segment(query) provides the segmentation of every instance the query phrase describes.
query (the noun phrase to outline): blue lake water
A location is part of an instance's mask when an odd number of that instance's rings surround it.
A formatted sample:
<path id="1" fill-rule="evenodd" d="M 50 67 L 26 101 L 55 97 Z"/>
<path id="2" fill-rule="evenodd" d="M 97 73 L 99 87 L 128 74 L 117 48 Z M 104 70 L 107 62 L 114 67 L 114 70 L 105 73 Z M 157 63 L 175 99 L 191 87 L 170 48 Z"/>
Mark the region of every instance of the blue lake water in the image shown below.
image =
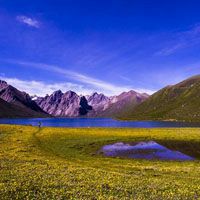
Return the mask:
<path id="1" fill-rule="evenodd" d="M 114 119 L 108 118 L 32 118 L 30 119 L 0 119 L 0 124 L 12 124 L 25 125 L 29 125 L 38 126 L 38 123 L 41 122 L 42 126 L 57 127 L 119 127 L 123 128 L 124 127 L 140 128 L 144 128 L 165 127 L 200 127 L 200 123 L 196 123 L 176 122 L 156 121 L 119 121 Z"/>
<path id="2" fill-rule="evenodd" d="M 99 153 L 103 153 L 105 156 L 112 157 L 118 157 L 131 158 L 138 159 L 155 160 L 153 159 L 160 160 L 172 160 L 185 161 L 194 160 L 194 158 L 183 153 L 179 151 L 174 151 L 169 149 L 162 145 L 161 145 L 154 141 L 149 141 L 145 142 L 139 142 L 135 144 L 131 145 L 131 144 L 120 142 L 103 146 Z"/>

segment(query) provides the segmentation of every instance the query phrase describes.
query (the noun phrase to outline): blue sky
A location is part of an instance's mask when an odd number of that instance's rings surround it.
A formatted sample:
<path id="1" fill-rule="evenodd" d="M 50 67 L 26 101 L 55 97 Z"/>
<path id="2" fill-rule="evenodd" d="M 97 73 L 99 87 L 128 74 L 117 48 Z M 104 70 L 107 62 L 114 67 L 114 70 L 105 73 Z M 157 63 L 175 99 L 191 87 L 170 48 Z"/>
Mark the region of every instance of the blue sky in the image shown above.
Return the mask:
<path id="1" fill-rule="evenodd" d="M 89 94 L 95 91 L 104 93 L 108 95 L 118 94 L 123 91 L 127 91 L 131 89 L 141 92 L 146 92 L 150 94 L 167 85 L 176 83 L 193 75 L 200 74 L 200 2 L 192 0 L 188 1 L 174 0 L 165 0 L 161 1 L 151 0 L 56 0 L 36 0 L 32 1 L 22 0 L 0 0 L 0 78 L 5 80 L 9 83 L 31 94 L 45 95 L 54 91 L 60 89 L 64 92 L 68 90 L 73 90 L 80 94 Z"/>

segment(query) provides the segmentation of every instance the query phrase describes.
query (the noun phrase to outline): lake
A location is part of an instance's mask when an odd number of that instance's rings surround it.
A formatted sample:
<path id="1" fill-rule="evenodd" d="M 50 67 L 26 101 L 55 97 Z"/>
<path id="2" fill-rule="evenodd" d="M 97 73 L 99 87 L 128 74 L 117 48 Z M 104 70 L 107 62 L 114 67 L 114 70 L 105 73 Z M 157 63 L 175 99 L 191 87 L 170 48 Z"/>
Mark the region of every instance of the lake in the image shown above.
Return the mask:
<path id="1" fill-rule="evenodd" d="M 38 123 L 41 122 L 42 126 L 55 127 L 119 127 L 124 128 L 122 127 L 139 128 L 145 128 L 166 127 L 200 127 L 200 123 L 196 123 L 178 122 L 157 121 L 119 121 L 114 119 L 108 118 L 34 118 L 28 119 L 0 119 L 0 124 L 8 124 L 27 125 L 38 126 Z"/>

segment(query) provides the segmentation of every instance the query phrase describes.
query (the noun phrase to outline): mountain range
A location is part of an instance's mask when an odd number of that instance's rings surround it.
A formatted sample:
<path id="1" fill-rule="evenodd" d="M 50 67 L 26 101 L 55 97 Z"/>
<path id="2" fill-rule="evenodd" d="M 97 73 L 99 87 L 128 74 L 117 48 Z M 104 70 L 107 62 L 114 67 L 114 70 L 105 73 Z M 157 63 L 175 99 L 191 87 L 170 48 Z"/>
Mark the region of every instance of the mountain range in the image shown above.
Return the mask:
<path id="1" fill-rule="evenodd" d="M 107 96 L 101 93 L 100 94 L 96 92 L 91 95 L 87 95 L 85 96 L 79 95 L 72 91 L 68 91 L 64 93 L 60 90 L 56 91 L 53 93 L 44 97 L 32 97 L 28 94 L 19 90 L 3 81 L 0 81 L 0 118 L 25 117 L 110 117 L 125 120 L 167 120 L 190 121 L 200 121 L 200 75 L 196 75 L 175 85 L 167 86 L 150 96 L 144 93 L 139 93 L 132 90 L 128 92 L 124 92 L 115 96 Z"/>
<path id="2" fill-rule="evenodd" d="M 85 96 L 79 95 L 72 91 L 68 91 L 65 93 L 63 93 L 59 90 L 53 93 L 53 94 L 42 97 L 37 98 L 35 101 L 44 111 L 53 116 L 60 117 L 78 117 L 82 116 L 93 117 L 112 117 L 117 116 L 118 113 L 126 109 L 126 106 L 131 104 L 133 107 L 139 104 L 149 97 L 147 94 L 141 94 L 133 91 L 125 92 L 117 96 L 108 97 L 103 94 L 94 93 L 91 95 Z"/>
<path id="3" fill-rule="evenodd" d="M 113 117 L 117 116 L 117 114 L 126 109 L 127 105 L 132 105 L 133 107 L 139 104 L 150 96 L 146 94 L 141 94 L 134 91 L 124 92 L 120 95 L 108 97 L 103 94 L 94 93 L 90 95 L 85 96 L 79 95 L 72 91 L 68 91 L 64 93 L 60 90 L 56 91 L 50 95 L 46 95 L 45 97 L 32 97 L 28 94 L 24 92 L 20 91 L 6 82 L 0 80 L 0 118 L 13 117 L 76 117 Z"/>

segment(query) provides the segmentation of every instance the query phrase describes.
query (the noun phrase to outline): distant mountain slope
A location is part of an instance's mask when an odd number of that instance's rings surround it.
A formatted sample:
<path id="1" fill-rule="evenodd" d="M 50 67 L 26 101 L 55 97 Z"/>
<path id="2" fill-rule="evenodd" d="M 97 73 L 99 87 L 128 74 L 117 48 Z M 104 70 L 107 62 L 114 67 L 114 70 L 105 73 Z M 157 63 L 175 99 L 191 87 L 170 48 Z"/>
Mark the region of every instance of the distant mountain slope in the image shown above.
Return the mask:
<path id="1" fill-rule="evenodd" d="M 193 121 L 200 121 L 200 75 L 197 75 L 179 83 L 175 85 L 165 87 L 157 92 L 151 96 L 145 101 L 136 107 L 122 114 L 121 114 L 120 118 L 123 119 L 146 120 L 170 120 Z"/>
<path id="2" fill-rule="evenodd" d="M 33 111 L 29 109 L 24 107 L 25 108 L 23 108 L 19 106 L 17 106 L 11 103 L 9 103 L 0 98 L 0 118 L 24 118 L 31 117 L 29 118 L 36 117 L 43 117 L 43 115 L 37 114 L 39 113 Z"/>
<path id="3" fill-rule="evenodd" d="M 129 110 L 131 106 L 131 108 L 132 108 L 138 105 L 148 98 L 150 96 L 146 94 L 141 94 L 136 92 L 132 90 L 128 92 L 124 92 L 117 96 L 114 96 L 110 98 L 110 100 L 104 110 L 100 113 L 99 112 L 99 116 L 112 117 L 116 117 Z"/>
<path id="4" fill-rule="evenodd" d="M 0 106 L 1 117 L 7 117 L 5 116 L 14 117 L 21 117 L 19 116 L 28 117 L 44 117 L 48 116 L 31 98 L 27 93 L 19 91 L 19 90 L 10 85 L 8 85 L 5 81 L 1 81 L 0 79 L 0 90 L 1 108 Z"/>

